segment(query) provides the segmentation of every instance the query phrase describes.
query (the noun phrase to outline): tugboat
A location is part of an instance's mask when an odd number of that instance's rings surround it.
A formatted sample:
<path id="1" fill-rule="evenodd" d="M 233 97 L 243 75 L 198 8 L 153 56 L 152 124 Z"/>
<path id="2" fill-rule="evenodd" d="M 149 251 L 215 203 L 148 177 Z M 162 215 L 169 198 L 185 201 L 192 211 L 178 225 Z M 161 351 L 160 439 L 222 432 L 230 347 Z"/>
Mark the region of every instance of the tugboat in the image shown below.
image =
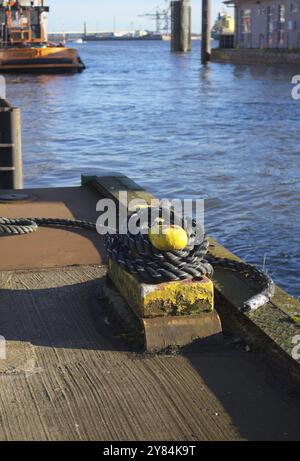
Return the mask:
<path id="1" fill-rule="evenodd" d="M 26 1 L 10 0 L 8 1 L 0 1 L 0 72 L 11 72 L 15 73 L 19 72 L 42 73 L 77 72 L 84 70 L 85 66 L 75 49 L 67 48 L 62 44 L 57 44 L 48 42 L 45 24 L 45 16 L 50 8 L 44 5 L 44 0 Z"/>

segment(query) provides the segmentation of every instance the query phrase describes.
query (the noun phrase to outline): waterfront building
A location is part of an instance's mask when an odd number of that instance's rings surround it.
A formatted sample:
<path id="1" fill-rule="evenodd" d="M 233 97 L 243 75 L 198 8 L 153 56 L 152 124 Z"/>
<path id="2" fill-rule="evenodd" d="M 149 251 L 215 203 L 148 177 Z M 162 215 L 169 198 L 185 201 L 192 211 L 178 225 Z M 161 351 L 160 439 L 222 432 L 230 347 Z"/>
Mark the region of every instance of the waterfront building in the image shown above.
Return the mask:
<path id="1" fill-rule="evenodd" d="M 300 48 L 300 0 L 230 0 L 223 3 L 234 6 L 235 12 L 235 26 L 234 41 L 235 47 L 242 48 L 251 48 L 262 49 L 267 48 L 296 50 Z"/>

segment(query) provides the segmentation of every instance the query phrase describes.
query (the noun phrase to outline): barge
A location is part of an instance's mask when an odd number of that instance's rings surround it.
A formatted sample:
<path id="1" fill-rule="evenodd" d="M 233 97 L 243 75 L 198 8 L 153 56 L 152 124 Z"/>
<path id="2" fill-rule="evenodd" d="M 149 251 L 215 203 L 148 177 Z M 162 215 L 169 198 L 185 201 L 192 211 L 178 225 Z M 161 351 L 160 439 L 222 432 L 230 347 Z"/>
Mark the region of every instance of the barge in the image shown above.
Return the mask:
<path id="1" fill-rule="evenodd" d="M 1 25 L 0 34 L 0 72 L 25 73 L 23 72 L 40 73 L 79 72 L 84 70 L 85 66 L 78 54 L 77 50 L 68 48 L 61 44 L 52 43 L 47 40 L 47 36 L 45 24 L 45 14 L 49 11 L 49 7 L 45 6 L 43 0 L 31 2 L 29 7 L 27 2 L 10 0 L 0 4 L 0 21 Z"/>
<path id="2" fill-rule="evenodd" d="M 95 42 L 102 41 L 100 42 L 115 41 L 162 41 L 164 37 L 160 34 L 149 33 L 144 35 L 135 35 L 131 34 L 121 35 L 117 35 L 113 33 L 111 34 L 104 34 L 98 33 L 100 34 L 84 34 L 81 39 L 85 42 Z"/>

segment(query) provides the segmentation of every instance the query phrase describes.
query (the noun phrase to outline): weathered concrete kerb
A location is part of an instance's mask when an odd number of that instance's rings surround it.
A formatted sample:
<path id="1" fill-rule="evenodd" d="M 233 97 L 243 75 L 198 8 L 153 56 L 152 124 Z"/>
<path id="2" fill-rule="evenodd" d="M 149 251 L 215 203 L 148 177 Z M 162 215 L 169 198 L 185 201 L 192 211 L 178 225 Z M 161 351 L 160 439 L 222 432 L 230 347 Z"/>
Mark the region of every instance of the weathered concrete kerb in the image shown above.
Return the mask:
<path id="1" fill-rule="evenodd" d="M 231 333 L 240 335 L 254 348 L 260 351 L 268 364 L 276 371 L 279 378 L 286 382 L 293 383 L 297 386 L 300 382 L 300 346 L 297 350 L 298 342 L 300 345 L 300 303 L 277 286 L 274 298 L 269 303 L 257 310 L 249 313 L 241 312 L 240 308 L 245 297 L 255 293 L 255 286 L 248 280 L 233 272 L 222 270 L 216 270 L 214 280 L 217 309 L 222 321 L 222 325 L 224 333 Z M 227 258 L 235 260 L 241 260 L 211 238 L 211 252 L 214 256 Z"/>
<path id="2" fill-rule="evenodd" d="M 222 62 L 246 64 L 283 64 L 300 65 L 300 54 L 298 51 L 288 50 L 266 49 L 233 49 L 217 48 L 212 50 L 211 60 L 217 62 Z"/>

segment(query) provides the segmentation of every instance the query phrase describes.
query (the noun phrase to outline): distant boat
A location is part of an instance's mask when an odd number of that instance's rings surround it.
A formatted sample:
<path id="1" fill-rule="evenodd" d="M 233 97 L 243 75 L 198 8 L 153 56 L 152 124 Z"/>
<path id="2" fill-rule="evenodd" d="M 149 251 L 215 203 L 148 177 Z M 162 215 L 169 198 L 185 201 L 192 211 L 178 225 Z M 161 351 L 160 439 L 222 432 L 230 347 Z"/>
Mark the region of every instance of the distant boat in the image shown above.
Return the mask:
<path id="1" fill-rule="evenodd" d="M 107 41 L 163 41 L 163 35 L 154 33 L 149 33 L 142 35 L 127 34 L 123 35 L 117 35 L 113 33 L 99 33 L 95 34 L 85 34 L 81 37 L 84 42 Z"/>
<path id="2" fill-rule="evenodd" d="M 217 18 L 212 29 L 212 38 L 216 40 L 219 40 L 220 36 L 223 35 L 232 35 L 234 34 L 235 26 L 235 22 L 234 17 L 233 17 L 225 12 L 221 12 L 223 13 L 219 13 Z"/>
<path id="3" fill-rule="evenodd" d="M 20 1 L 12 0 L 5 2 L 1 2 L 0 9 L 0 51 L 0 72 L 31 72 L 50 73 L 65 72 L 79 72 L 86 68 L 75 49 L 67 48 L 62 44 L 48 43 L 45 25 L 45 13 L 49 11 L 49 7 L 44 6 L 44 0 L 35 1 L 35 7 L 31 1 L 31 6 L 26 5 L 22 5 Z"/>

